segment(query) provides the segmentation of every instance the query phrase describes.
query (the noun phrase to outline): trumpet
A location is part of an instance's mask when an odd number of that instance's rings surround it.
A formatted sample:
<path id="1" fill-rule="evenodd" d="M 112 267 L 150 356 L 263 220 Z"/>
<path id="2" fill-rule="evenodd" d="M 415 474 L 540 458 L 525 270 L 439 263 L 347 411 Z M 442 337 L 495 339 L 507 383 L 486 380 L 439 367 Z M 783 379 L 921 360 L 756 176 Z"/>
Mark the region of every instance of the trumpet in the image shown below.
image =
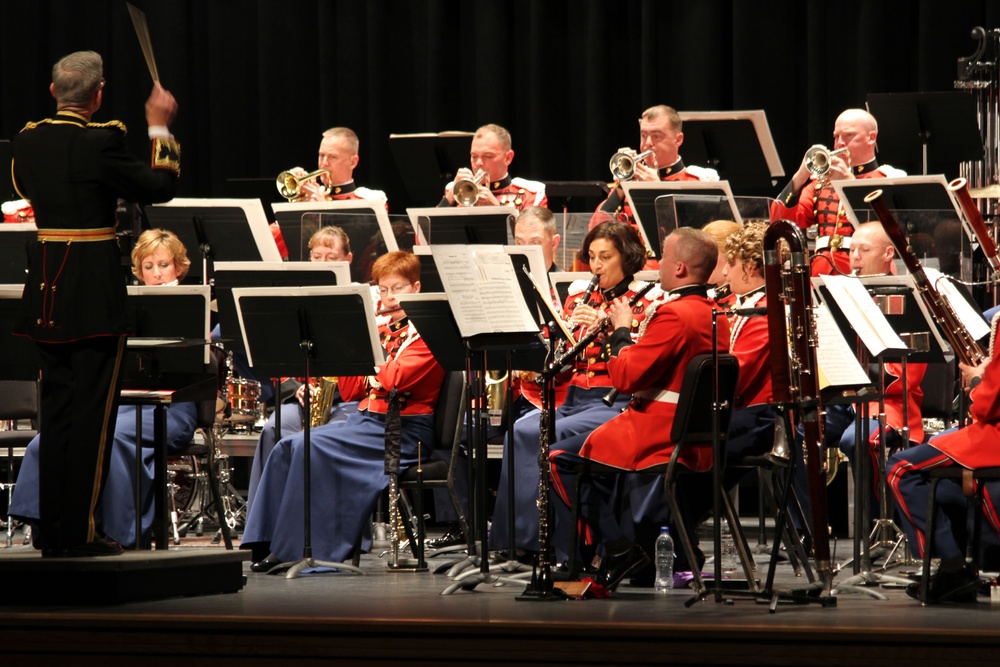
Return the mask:
<path id="1" fill-rule="evenodd" d="M 484 181 L 488 174 L 485 170 L 479 169 L 471 179 L 463 179 L 455 182 L 452 189 L 452 193 L 455 200 L 459 206 L 474 206 L 479 197 L 479 185 Z"/>
<path id="2" fill-rule="evenodd" d="M 633 156 L 634 151 L 627 147 L 621 148 L 610 158 L 609 167 L 614 178 L 618 181 L 626 181 L 631 180 L 634 176 L 636 164 L 643 161 L 653 153 L 652 149 Z"/>
<path id="3" fill-rule="evenodd" d="M 805 155 L 805 163 L 808 171 L 819 180 L 824 180 L 832 166 L 832 157 L 847 152 L 846 147 L 831 151 L 823 145 L 814 145 L 809 149 Z"/>
<path id="4" fill-rule="evenodd" d="M 321 176 L 328 175 L 328 171 L 324 169 L 320 169 L 299 177 L 293 174 L 291 170 L 282 171 L 276 178 L 276 186 L 281 196 L 291 201 L 297 199 L 301 196 L 301 186 L 305 183 Z M 322 184 L 324 195 L 329 194 L 330 190 L 330 185 Z"/>

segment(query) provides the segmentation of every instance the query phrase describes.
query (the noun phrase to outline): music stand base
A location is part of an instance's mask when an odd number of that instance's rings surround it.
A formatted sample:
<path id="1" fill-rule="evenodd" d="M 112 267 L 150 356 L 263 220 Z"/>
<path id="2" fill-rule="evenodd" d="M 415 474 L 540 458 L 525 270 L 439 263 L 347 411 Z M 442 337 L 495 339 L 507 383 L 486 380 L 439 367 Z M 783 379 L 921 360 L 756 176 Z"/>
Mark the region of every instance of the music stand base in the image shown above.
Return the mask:
<path id="1" fill-rule="evenodd" d="M 327 568 L 342 572 L 361 575 L 365 574 L 362 569 L 351 564 L 325 561 L 308 558 L 304 558 L 298 561 L 283 562 L 276 565 L 266 572 L 269 574 L 278 574 L 287 569 L 285 576 L 286 580 L 296 578 L 306 569 L 321 568 Z"/>
<path id="2" fill-rule="evenodd" d="M 422 567 L 418 565 L 419 561 L 413 558 L 401 558 L 394 564 L 386 564 L 386 571 L 428 572 L 430 570 L 425 566 Z"/>

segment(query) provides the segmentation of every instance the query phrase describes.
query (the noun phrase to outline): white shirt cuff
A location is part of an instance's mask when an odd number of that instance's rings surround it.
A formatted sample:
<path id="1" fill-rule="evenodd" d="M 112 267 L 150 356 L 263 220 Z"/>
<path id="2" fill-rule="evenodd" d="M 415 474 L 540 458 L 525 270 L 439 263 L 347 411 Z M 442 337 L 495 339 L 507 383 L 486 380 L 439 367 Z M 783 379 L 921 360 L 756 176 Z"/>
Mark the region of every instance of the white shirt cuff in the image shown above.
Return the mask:
<path id="1" fill-rule="evenodd" d="M 151 139 L 165 139 L 172 140 L 174 137 L 167 126 L 157 125 L 152 125 L 148 127 L 148 137 Z"/>

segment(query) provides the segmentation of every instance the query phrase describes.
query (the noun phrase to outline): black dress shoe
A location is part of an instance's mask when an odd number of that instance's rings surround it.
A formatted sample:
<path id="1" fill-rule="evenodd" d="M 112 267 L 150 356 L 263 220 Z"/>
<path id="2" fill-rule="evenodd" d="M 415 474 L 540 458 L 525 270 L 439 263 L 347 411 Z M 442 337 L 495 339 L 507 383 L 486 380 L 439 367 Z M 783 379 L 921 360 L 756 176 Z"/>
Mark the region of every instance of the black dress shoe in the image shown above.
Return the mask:
<path id="1" fill-rule="evenodd" d="M 934 604 L 946 602 L 955 603 L 975 603 L 980 582 L 980 578 L 967 567 L 955 572 L 945 572 L 939 569 L 930 579 L 929 590 L 923 601 L 927 604 Z M 907 586 L 906 593 L 909 597 L 920 600 L 922 591 L 920 583 L 916 582 Z"/>
<path id="2" fill-rule="evenodd" d="M 42 549 L 42 558 L 81 558 L 115 556 L 122 554 L 124 550 L 118 542 L 104 537 L 98 537 L 94 541 L 70 547 L 47 547 Z"/>
<path id="3" fill-rule="evenodd" d="M 272 555 L 268 555 L 265 559 L 251 564 L 250 568 L 252 572 L 261 573 L 266 573 L 276 566 L 280 564 L 280 560 Z"/>
<path id="4" fill-rule="evenodd" d="M 426 543 L 427 548 L 434 549 L 439 549 L 458 545 L 465 544 L 466 540 L 463 532 L 459 524 L 453 524 L 440 538 L 428 539 Z"/>
<path id="5" fill-rule="evenodd" d="M 638 545 L 633 544 L 627 549 L 615 554 L 610 554 L 605 558 L 602 568 L 605 572 L 604 585 L 608 590 L 615 590 L 622 580 L 637 569 L 649 563 L 649 558 L 645 551 Z"/>

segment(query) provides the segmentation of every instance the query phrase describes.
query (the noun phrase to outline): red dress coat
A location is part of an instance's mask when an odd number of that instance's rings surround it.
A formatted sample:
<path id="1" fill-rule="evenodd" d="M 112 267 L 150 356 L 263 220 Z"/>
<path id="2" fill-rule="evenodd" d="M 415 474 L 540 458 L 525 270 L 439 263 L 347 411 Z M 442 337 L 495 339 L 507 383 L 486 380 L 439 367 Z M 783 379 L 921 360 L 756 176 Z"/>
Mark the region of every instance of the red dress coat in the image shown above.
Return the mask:
<path id="1" fill-rule="evenodd" d="M 339 378 L 338 383 L 342 401 L 361 401 L 358 409 L 383 414 L 387 413 L 389 392 L 393 389 L 398 390 L 401 415 L 426 415 L 434 412 L 444 377 L 444 371 L 414 327 L 405 320 L 379 326 L 380 342 L 387 352 L 387 361 L 375 376 L 345 376 Z"/>
<path id="2" fill-rule="evenodd" d="M 730 321 L 730 352 L 737 358 L 739 367 L 739 376 L 736 399 L 736 409 L 772 402 L 771 379 L 771 368 L 769 362 L 769 343 L 767 316 L 746 317 L 735 314 Z M 764 291 L 760 291 L 743 297 L 736 303 L 735 308 L 749 308 L 762 307 L 764 303 Z"/>
<path id="3" fill-rule="evenodd" d="M 580 456 L 624 470 L 637 470 L 668 462 L 673 450 L 670 438 L 672 421 L 676 412 L 676 401 L 651 399 L 668 391 L 679 393 L 687 365 L 695 355 L 712 352 L 712 310 L 715 304 L 706 297 L 692 294 L 660 303 L 637 343 L 623 349 L 607 365 L 614 386 L 623 392 L 633 394 L 633 400 L 623 412 L 595 430 L 581 447 Z M 709 469 L 712 462 L 711 445 L 685 447 L 678 460 L 687 467 L 700 471 Z M 718 351 L 728 352 L 729 326 L 725 318 L 718 321 Z"/>
<path id="4" fill-rule="evenodd" d="M 991 362 L 987 367 L 982 381 L 971 393 L 972 404 L 971 411 L 974 422 L 970 425 L 953 432 L 936 437 L 929 444 L 965 467 L 971 469 L 1000 466 L 1000 363 Z"/>
<path id="5" fill-rule="evenodd" d="M 922 443 L 925 436 L 922 419 L 921 406 L 924 393 L 921 385 L 928 366 L 923 363 L 908 363 L 907 368 L 907 390 L 905 398 L 907 402 L 907 418 L 909 429 L 909 440 L 918 443 Z M 885 391 L 885 405 L 886 421 L 888 425 L 900 432 L 903 424 L 903 411 L 902 406 L 903 396 L 901 376 L 901 364 L 896 362 L 886 362 L 885 367 L 887 374 L 897 378 L 887 385 Z M 878 402 L 869 405 L 869 414 L 874 416 L 878 415 Z"/>
<path id="6" fill-rule="evenodd" d="M 829 185 L 817 190 L 815 180 L 810 180 L 799 192 L 793 191 L 791 181 L 772 205 L 770 212 L 772 221 L 782 219 L 791 221 L 804 230 L 816 224 L 819 237 L 833 236 L 848 237 L 853 234 L 853 228 L 841 206 L 839 198 L 833 187 Z M 828 259 L 813 262 L 813 275 L 822 275 L 834 273 L 830 264 L 831 261 L 841 273 L 850 274 L 850 253 L 846 250 L 823 250 L 818 253 Z M 866 164 L 856 165 L 852 168 L 856 179 L 905 176 L 904 172 L 889 166 L 880 166 L 874 160 Z"/>

